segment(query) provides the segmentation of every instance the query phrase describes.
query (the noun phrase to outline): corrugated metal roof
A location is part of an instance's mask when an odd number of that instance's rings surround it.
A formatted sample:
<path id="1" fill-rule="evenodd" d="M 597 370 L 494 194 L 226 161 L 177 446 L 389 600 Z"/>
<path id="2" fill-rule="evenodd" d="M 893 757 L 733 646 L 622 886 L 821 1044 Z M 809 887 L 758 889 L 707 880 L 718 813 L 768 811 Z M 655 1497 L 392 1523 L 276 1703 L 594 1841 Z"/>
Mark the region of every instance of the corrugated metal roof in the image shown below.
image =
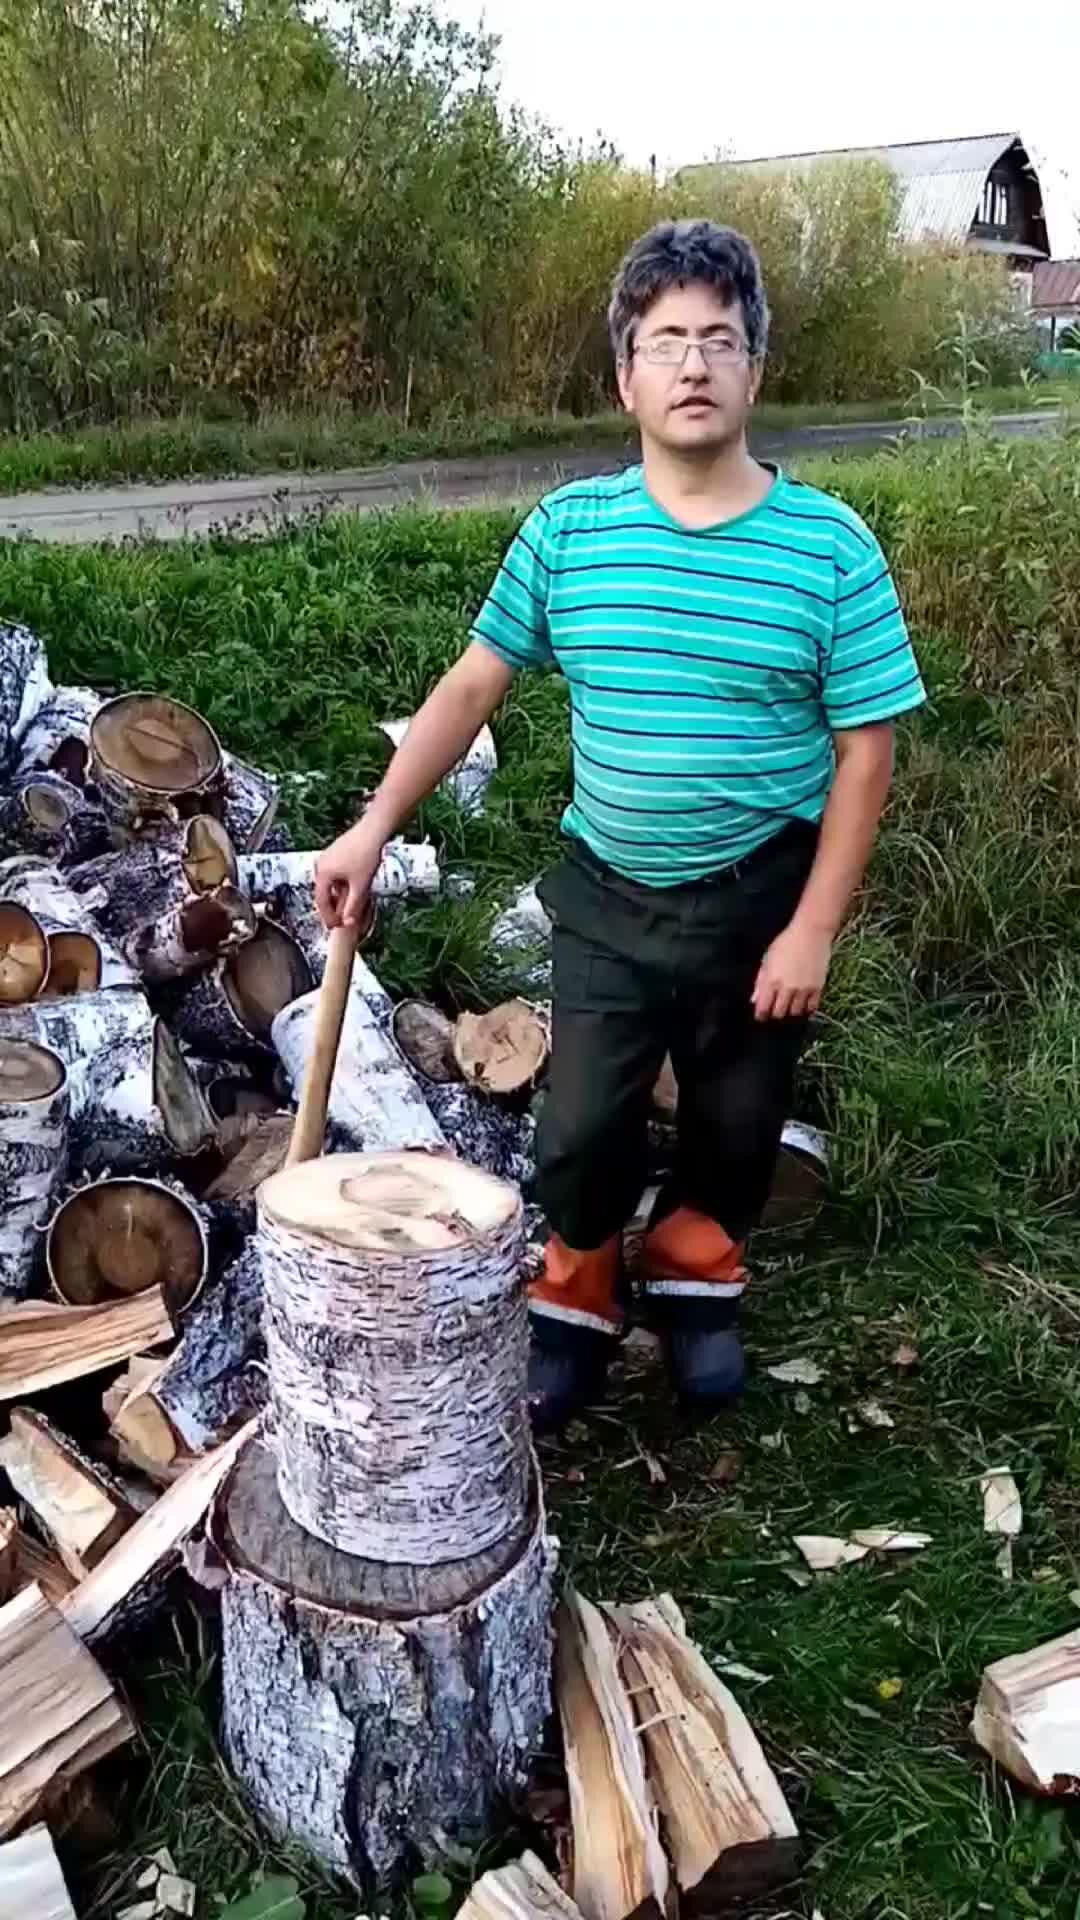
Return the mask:
<path id="1" fill-rule="evenodd" d="M 1049 312 L 1080 308 L 1080 259 L 1038 262 L 1034 270 L 1032 289 L 1032 310 Z"/>
<path id="2" fill-rule="evenodd" d="M 902 184 L 901 232 L 908 239 L 936 238 L 961 243 L 966 239 L 978 211 L 988 173 L 1020 139 L 1015 131 L 981 136 L 876 147 L 853 148 L 766 157 L 720 163 L 724 166 L 762 170 L 807 165 L 833 159 L 880 159 L 894 171 Z"/>

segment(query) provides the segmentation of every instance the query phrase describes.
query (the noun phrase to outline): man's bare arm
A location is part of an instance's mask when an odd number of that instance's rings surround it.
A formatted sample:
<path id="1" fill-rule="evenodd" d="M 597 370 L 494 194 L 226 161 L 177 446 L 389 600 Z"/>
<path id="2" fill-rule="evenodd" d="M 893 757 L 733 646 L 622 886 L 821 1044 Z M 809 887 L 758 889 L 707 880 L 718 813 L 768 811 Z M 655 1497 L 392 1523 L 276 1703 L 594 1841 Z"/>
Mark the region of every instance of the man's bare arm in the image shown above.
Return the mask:
<path id="1" fill-rule="evenodd" d="M 405 824 L 420 803 L 465 754 L 482 726 L 489 720 L 503 700 L 513 679 L 512 671 L 492 650 L 473 641 L 417 712 L 377 792 L 361 819 L 327 848 L 316 863 L 315 900 L 326 926 L 359 925 L 386 842 Z"/>
<path id="2" fill-rule="evenodd" d="M 754 989 L 753 1002 L 756 1019 L 799 1017 L 816 1012 L 822 997 L 834 943 L 870 857 L 893 770 L 894 725 L 886 721 L 834 734 L 837 763 L 836 777 L 824 813 L 817 855 L 794 917 L 764 956 Z"/>

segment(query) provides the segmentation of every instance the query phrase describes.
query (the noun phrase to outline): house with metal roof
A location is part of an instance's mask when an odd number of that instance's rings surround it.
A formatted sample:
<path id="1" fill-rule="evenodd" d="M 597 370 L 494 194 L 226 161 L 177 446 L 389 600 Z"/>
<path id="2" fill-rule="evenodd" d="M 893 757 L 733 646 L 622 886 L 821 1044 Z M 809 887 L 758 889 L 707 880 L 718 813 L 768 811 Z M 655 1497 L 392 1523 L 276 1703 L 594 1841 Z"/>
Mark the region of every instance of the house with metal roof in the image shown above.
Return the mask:
<path id="1" fill-rule="evenodd" d="M 903 238 L 913 241 L 935 241 L 1003 256 L 1014 270 L 1030 275 L 1036 262 L 1046 260 L 1050 252 L 1041 186 L 1033 163 L 1019 135 L 1012 131 L 982 136 L 761 157 L 685 168 L 680 177 L 685 181 L 708 178 L 713 184 L 726 168 L 741 170 L 803 169 L 826 161 L 876 159 L 891 167 L 901 188 L 900 227 Z"/>

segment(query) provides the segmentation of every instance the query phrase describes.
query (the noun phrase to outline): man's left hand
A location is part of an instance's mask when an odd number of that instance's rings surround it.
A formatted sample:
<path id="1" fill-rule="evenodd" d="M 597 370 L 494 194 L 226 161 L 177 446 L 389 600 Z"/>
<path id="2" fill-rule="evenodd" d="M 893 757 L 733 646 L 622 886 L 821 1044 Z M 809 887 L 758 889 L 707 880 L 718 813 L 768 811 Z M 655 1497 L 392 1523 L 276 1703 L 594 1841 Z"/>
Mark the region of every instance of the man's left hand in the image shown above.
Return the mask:
<path id="1" fill-rule="evenodd" d="M 764 955 L 753 990 L 752 1001 L 756 1021 L 763 1022 L 772 1019 L 801 1018 L 815 1013 L 819 1007 L 829 968 L 833 942 L 831 936 L 818 930 L 803 928 L 793 921 L 774 941 Z"/>

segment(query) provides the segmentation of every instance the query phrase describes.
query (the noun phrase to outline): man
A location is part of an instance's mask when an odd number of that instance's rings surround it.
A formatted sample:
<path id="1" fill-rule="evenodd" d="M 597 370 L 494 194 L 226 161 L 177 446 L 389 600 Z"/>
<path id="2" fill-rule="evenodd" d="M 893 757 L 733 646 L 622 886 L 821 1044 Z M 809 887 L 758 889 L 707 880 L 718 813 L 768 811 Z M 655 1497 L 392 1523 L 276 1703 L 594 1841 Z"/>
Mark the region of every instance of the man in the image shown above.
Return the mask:
<path id="1" fill-rule="evenodd" d="M 642 464 L 618 475 L 568 484 L 540 501 L 512 543 L 464 652 L 417 715 L 365 817 L 320 857 L 316 895 L 326 921 L 358 919 L 385 841 L 464 752 L 521 669 L 561 670 L 570 685 L 575 793 L 563 821 L 565 856 L 540 889 L 553 923 L 553 1042 L 549 1090 L 538 1138 L 538 1196 L 550 1226 L 544 1275 L 531 1288 L 530 1400 L 537 1428 L 557 1427 L 600 1391 L 624 1316 L 621 1233 L 643 1190 L 649 1097 L 667 1051 L 679 1082 L 677 1165 L 654 1211 L 641 1259 L 645 1298 L 681 1400 L 705 1412 L 733 1399 L 746 1369 L 734 1321 L 746 1282 L 745 1243 L 767 1199 L 798 1054 L 826 983 L 833 943 L 868 860 L 893 769 L 893 720 L 925 697 L 887 564 L 874 537 L 848 506 L 754 460 L 745 435 L 762 376 L 769 318 L 757 257 L 743 237 L 703 220 L 657 225 L 630 249 L 608 311 L 622 402 L 641 428 Z"/>

